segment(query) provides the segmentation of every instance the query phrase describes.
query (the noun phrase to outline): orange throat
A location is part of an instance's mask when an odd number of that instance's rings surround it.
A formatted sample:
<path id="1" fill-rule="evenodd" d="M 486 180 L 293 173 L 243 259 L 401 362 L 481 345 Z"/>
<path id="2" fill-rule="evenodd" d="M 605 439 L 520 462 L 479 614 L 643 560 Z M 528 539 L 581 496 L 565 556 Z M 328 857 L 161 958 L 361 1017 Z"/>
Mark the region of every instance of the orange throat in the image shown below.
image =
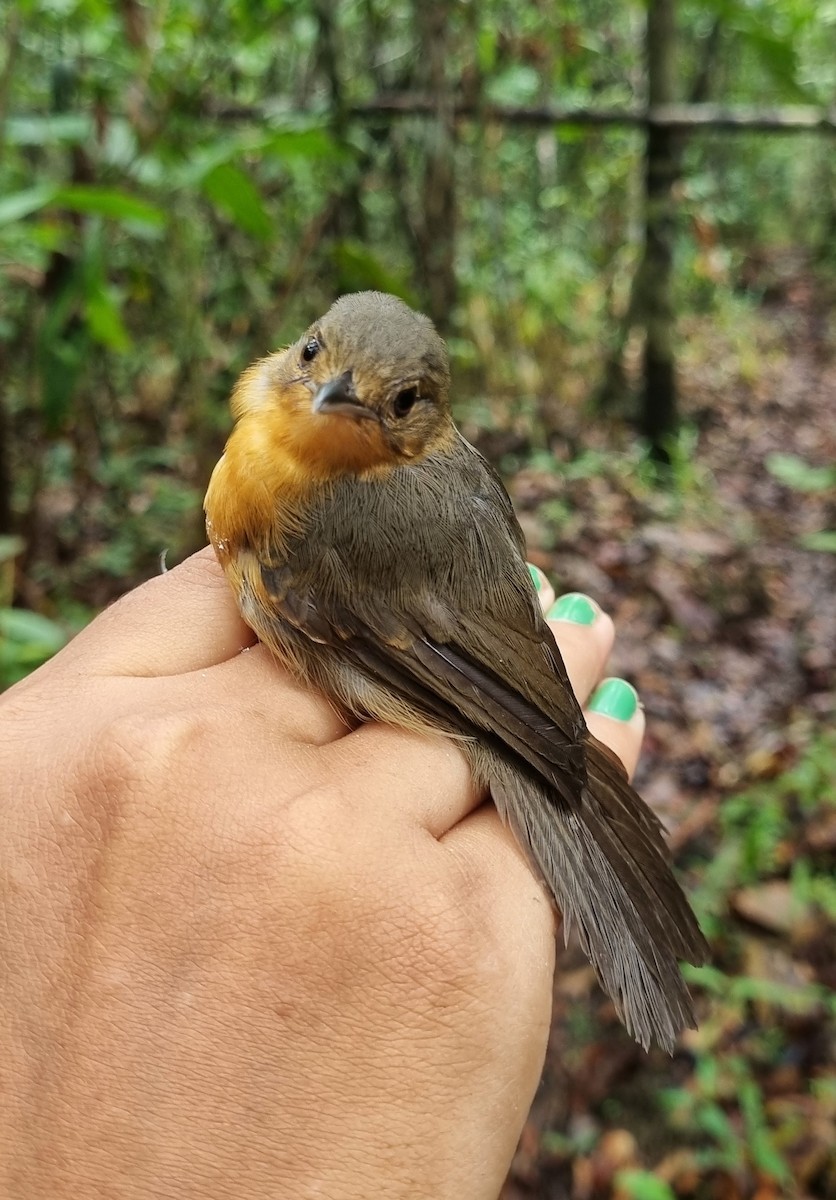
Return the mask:
<path id="1" fill-rule="evenodd" d="M 240 418 L 212 475 L 205 499 L 208 535 L 221 561 L 247 544 L 257 549 L 282 543 L 286 535 L 299 531 L 300 517 L 313 493 L 346 474 L 367 478 L 397 467 L 379 427 L 370 422 L 355 422 L 342 416 L 295 413 L 291 418 L 278 410 L 248 414 Z"/>

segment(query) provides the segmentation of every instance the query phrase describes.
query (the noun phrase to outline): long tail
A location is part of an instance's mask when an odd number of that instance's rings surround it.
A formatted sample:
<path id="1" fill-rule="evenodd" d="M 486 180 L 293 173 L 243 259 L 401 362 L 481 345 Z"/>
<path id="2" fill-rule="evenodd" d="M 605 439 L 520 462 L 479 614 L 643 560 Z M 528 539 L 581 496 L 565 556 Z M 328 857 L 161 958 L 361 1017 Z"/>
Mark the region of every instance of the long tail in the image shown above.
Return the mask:
<path id="1" fill-rule="evenodd" d="M 679 960 L 703 963 L 709 950 L 687 901 L 673 875 L 659 822 L 628 782 L 619 761 L 592 736 L 586 746 L 588 782 L 578 802 L 570 806 L 532 770 L 495 753 L 489 771 L 494 802 L 542 874 L 562 912 L 567 929 L 576 928 L 582 946 L 629 1031 L 646 1050 L 654 1039 L 671 1054 L 679 1031 L 695 1024 L 691 998 L 680 971 Z"/>

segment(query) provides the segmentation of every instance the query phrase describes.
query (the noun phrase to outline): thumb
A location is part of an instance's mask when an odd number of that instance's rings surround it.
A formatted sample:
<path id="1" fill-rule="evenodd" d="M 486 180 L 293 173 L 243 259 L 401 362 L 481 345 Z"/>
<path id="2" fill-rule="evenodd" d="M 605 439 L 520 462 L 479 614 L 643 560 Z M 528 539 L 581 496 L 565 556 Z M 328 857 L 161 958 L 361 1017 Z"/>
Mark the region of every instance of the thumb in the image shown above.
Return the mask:
<path id="1" fill-rule="evenodd" d="M 242 648 L 254 644 L 256 637 L 240 618 L 231 589 L 211 549 L 206 547 L 165 574 L 153 578 L 120 599 L 79 634 L 53 662 L 55 667 L 95 674 L 152 677 L 174 675 L 209 667 L 234 657 Z"/>

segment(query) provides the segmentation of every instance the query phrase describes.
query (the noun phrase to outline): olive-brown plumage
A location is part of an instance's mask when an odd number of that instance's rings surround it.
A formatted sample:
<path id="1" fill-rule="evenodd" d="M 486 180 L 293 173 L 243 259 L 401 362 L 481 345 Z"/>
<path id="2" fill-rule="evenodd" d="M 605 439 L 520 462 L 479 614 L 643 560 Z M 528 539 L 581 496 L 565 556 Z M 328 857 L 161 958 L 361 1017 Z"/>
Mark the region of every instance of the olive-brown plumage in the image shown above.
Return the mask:
<path id="1" fill-rule="evenodd" d="M 485 786 L 541 874 L 632 1034 L 646 1047 L 653 1037 L 670 1050 L 681 1027 L 693 1024 L 693 1011 L 677 960 L 704 961 L 706 946 L 689 906 L 671 872 L 659 823 L 628 783 L 619 761 L 589 733 L 526 568 L 522 533 L 499 477 L 456 430 L 449 411 L 447 351 L 430 322 L 393 297 L 371 292 L 344 297 L 294 345 L 257 363 L 242 376 L 232 400 L 236 424 L 206 496 L 207 529 L 246 621 L 283 663 L 354 716 L 460 736 L 476 777 Z"/>

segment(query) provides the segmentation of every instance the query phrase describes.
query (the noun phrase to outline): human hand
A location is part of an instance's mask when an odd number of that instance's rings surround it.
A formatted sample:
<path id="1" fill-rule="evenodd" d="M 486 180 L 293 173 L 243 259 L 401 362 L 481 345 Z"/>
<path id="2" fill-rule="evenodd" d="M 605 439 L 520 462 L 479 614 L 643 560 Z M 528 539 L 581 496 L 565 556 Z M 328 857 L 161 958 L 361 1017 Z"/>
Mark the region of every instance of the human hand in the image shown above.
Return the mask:
<path id="1" fill-rule="evenodd" d="M 123 598 L 38 672 L 0 698 L 0 896 L 4 919 L 0 997 L 0 1200 L 117 1197 L 121 1200 L 291 1197 L 492 1198 L 498 1193 L 539 1077 L 549 1026 L 554 941 L 552 908 L 493 810 L 473 793 L 464 761 L 452 743 L 370 724 L 350 733 L 325 701 L 296 685 L 252 639 L 212 556 L 207 551 Z M 600 677 L 612 644 L 612 624 L 599 612 L 589 626 L 559 620 L 554 627 L 575 689 L 585 701 Z M 633 768 L 642 735 L 639 711 L 627 722 L 589 713 L 589 726 Z"/>

